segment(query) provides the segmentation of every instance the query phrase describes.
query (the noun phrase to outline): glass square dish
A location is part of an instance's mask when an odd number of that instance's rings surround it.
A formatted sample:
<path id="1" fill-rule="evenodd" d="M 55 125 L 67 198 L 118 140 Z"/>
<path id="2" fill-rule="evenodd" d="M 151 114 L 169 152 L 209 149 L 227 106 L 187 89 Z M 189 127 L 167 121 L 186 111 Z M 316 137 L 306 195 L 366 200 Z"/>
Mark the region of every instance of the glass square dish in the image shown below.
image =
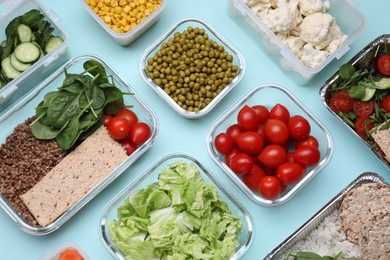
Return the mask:
<path id="1" fill-rule="evenodd" d="M 88 5 L 87 0 L 80 0 L 84 8 L 106 32 L 109 35 L 119 44 L 122 46 L 126 46 L 130 44 L 134 41 L 156 23 L 160 17 L 164 9 L 166 4 L 166 0 L 161 0 L 161 5 L 157 8 L 151 13 L 143 20 L 133 28 L 127 32 L 119 33 L 110 28 L 96 12 Z"/>
<path id="2" fill-rule="evenodd" d="M 241 98 L 227 111 L 216 120 L 212 125 L 209 130 L 206 141 L 209 154 L 213 160 L 223 171 L 238 187 L 244 194 L 257 204 L 265 206 L 275 206 L 283 204 L 289 200 L 305 185 L 325 167 L 331 158 L 332 150 L 332 141 L 330 133 L 324 125 L 307 109 L 301 104 L 299 100 L 295 97 L 285 88 L 276 84 L 263 84 L 255 87 Z M 250 106 L 259 105 L 263 105 L 269 109 L 278 103 L 288 108 L 290 115 L 300 115 L 307 119 L 311 127 L 310 135 L 312 135 L 318 140 L 320 153 L 320 161 L 314 166 L 306 169 L 306 173 L 298 183 L 289 186 L 275 199 L 265 199 L 258 192 L 253 191 L 246 186 L 241 178 L 230 169 L 226 164 L 222 155 L 215 149 L 214 142 L 215 137 L 219 134 L 226 131 L 229 126 L 237 123 L 237 116 L 240 110 L 246 105 Z"/>
<path id="3" fill-rule="evenodd" d="M 216 175 L 203 166 L 198 160 L 191 155 L 185 153 L 175 152 L 163 156 L 153 163 L 150 167 L 128 186 L 109 202 L 105 207 L 100 218 L 99 231 L 101 237 L 101 241 L 112 256 L 118 259 L 125 259 L 125 257 L 114 244 L 110 233 L 109 222 L 117 219 L 118 208 L 122 205 L 129 196 L 141 189 L 145 188 L 149 185 L 158 181 L 158 177 L 162 170 L 167 168 L 172 164 L 179 162 L 183 162 L 189 164 L 194 164 L 200 173 L 205 182 L 211 184 L 215 187 L 219 197 L 222 201 L 226 202 L 230 210 L 232 215 L 238 217 L 242 224 L 242 228 L 241 233 L 238 239 L 239 244 L 234 255 L 229 259 L 238 259 L 242 257 L 249 248 L 252 242 L 254 234 L 252 217 L 244 207 L 215 176 Z"/>
<path id="4" fill-rule="evenodd" d="M 17 209 L 0 193 L 0 205 L 6 212 L 21 230 L 29 234 L 36 235 L 44 235 L 55 231 L 73 216 L 100 192 L 105 188 L 119 176 L 144 153 L 152 146 L 158 134 L 159 128 L 159 123 L 155 114 L 151 109 L 128 84 L 124 82 L 111 66 L 97 56 L 89 55 L 80 55 L 70 60 L 54 72 L 28 94 L 23 100 L 16 104 L 8 111 L 4 115 L 0 116 L 0 144 L 4 144 L 8 136 L 12 133 L 14 128 L 35 114 L 35 108 L 43 99 L 46 93 L 56 90 L 62 84 L 65 77 L 64 70 L 66 69 L 67 73 L 73 73 L 78 74 L 84 71 L 83 64 L 88 60 L 96 61 L 103 65 L 106 71 L 107 75 L 112 75 L 112 79 L 115 85 L 123 92 L 134 93 L 134 95 L 124 95 L 124 103 L 127 105 L 133 105 L 132 109 L 137 115 L 139 120 L 148 124 L 151 129 L 151 137 L 135 151 L 132 155 L 128 157 L 110 173 L 103 178 L 100 182 L 87 193 L 83 197 L 49 225 L 42 227 L 38 227 L 25 220 Z"/>
<path id="5" fill-rule="evenodd" d="M 356 128 L 351 126 L 358 122 L 355 118 L 350 118 L 350 122 L 348 125 L 341 115 L 333 111 L 330 105 L 330 98 L 333 86 L 340 86 L 340 82 L 343 82 L 338 69 L 332 76 L 325 81 L 324 85 L 321 86 L 319 93 L 323 105 L 327 108 L 329 112 L 342 122 L 344 126 L 358 138 L 362 141 L 365 146 L 372 151 L 383 164 L 390 170 L 390 158 L 386 158 L 383 152 L 371 138 L 365 139 L 357 133 Z M 377 59 L 373 57 L 378 54 L 378 52 L 381 48 L 381 52 L 386 52 L 385 42 L 387 45 L 387 49 L 390 45 L 390 34 L 384 34 L 379 36 L 370 42 L 362 49 L 355 54 L 347 63 L 353 65 L 356 70 L 364 69 L 368 69 L 369 73 L 358 78 L 365 79 L 369 79 L 369 76 L 374 75 L 373 81 L 376 81 L 375 77 L 377 77 L 379 73 L 375 72 L 371 73 L 373 66 L 373 62 Z M 362 87 L 365 84 L 374 90 L 374 95 L 368 102 L 375 99 L 374 97 L 386 94 L 386 87 L 382 89 L 379 86 L 375 91 L 375 85 L 371 86 L 372 82 L 366 83 L 362 82 Z M 360 85 L 356 81 L 354 84 L 348 84 L 350 85 L 343 89 L 349 91 L 354 85 Z M 374 103 L 373 107 L 379 106 L 373 111 L 379 110 L 380 102 L 376 104 Z M 389 78 L 382 75 L 381 78 L 386 80 Z M 385 122 L 383 117 L 381 123 Z M 376 117 L 379 112 L 375 112 Z M 356 116 L 357 120 L 360 117 Z M 389 83 L 384 84 L 388 85 Z"/>
<path id="6" fill-rule="evenodd" d="M 141 59 L 139 66 L 140 73 L 145 82 L 177 112 L 182 116 L 189 119 L 196 119 L 204 116 L 214 108 L 221 99 L 237 85 L 243 76 L 245 71 L 245 62 L 243 57 L 239 51 L 235 48 L 205 22 L 196 18 L 186 18 L 179 21 L 170 28 L 167 33 L 166 33 L 145 51 Z M 212 40 L 224 48 L 225 51 L 232 56 L 232 65 L 237 67 L 236 75 L 232 79 L 230 83 L 217 83 L 226 85 L 219 93 L 213 90 L 209 92 L 218 93 L 206 106 L 197 111 L 190 111 L 181 107 L 170 95 L 154 82 L 152 78 L 148 76 L 148 63 L 149 59 L 153 58 L 160 49 L 167 44 L 169 40 L 174 38 L 177 33 L 184 33 L 188 27 L 203 29 L 207 35 L 208 39 Z M 198 83 L 199 76 L 197 74 L 203 71 L 198 71 L 197 68 L 189 66 L 188 68 L 186 64 L 172 65 L 176 60 L 174 58 L 172 62 L 167 62 L 168 67 L 172 64 L 171 70 L 178 68 L 178 75 L 182 72 L 185 74 L 184 83 L 178 82 L 181 84 L 185 84 Z M 187 55 L 191 63 L 189 64 L 195 63 L 198 59 L 195 58 L 197 49 L 193 54 L 186 53 L 182 55 Z M 174 90 L 175 91 L 181 91 L 185 89 L 190 92 L 191 87 L 182 87 L 175 83 L 174 84 L 175 88 L 177 86 L 181 87 Z M 217 70 L 223 67 L 215 62 L 216 63 L 211 66 Z M 199 92 L 192 91 L 194 101 L 198 101 L 195 97 Z M 169 84 L 175 81 L 167 78 L 167 83 Z M 218 86 L 215 79 L 211 79 L 215 85 Z M 200 100 L 204 94 L 199 91 Z M 191 76 L 194 76 L 195 80 L 191 80 Z M 184 71 L 188 69 L 188 73 Z M 204 85 L 202 82 L 198 84 Z M 203 89 L 207 89 L 206 85 Z"/>
<path id="7" fill-rule="evenodd" d="M 0 41 L 6 40 L 5 30 L 8 24 L 14 19 L 34 9 L 40 11 L 46 21 L 48 21 L 54 30 L 52 34 L 60 37 L 63 39 L 63 43 L 45 55 L 20 74 L 20 75 L 8 83 L 0 89 L 0 112 L 10 107 L 15 102 L 20 101 L 21 97 L 31 90 L 34 85 L 38 83 L 61 65 L 69 58 L 68 48 L 69 42 L 69 36 L 61 24 L 60 18 L 52 11 L 47 10 L 38 0 L 25 0 L 17 3 L 0 15 L 0 30 L 1 34 Z"/>

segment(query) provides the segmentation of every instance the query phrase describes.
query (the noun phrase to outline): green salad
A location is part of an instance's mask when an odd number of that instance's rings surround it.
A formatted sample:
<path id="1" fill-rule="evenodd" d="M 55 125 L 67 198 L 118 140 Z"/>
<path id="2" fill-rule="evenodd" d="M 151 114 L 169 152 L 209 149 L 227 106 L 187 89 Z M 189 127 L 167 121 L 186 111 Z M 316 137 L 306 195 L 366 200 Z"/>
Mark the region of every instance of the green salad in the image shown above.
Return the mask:
<path id="1" fill-rule="evenodd" d="M 239 245 L 238 238 L 241 232 L 242 224 L 238 217 L 232 215 L 226 203 L 220 199 L 214 186 L 205 182 L 195 164 L 179 161 L 170 165 L 159 174 L 158 181 L 149 185 L 145 188 L 137 191 L 130 195 L 118 209 L 117 214 L 118 218 L 109 222 L 109 227 L 112 241 L 117 248 L 126 255 L 126 259 L 227 259 L 235 253 L 235 248 Z"/>

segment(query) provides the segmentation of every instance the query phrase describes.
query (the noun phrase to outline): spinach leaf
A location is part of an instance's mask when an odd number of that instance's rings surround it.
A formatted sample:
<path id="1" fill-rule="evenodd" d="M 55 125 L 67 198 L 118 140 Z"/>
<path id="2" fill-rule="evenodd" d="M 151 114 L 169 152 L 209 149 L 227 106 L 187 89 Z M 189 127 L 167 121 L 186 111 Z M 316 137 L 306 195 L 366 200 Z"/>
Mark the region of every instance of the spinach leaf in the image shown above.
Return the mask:
<path id="1" fill-rule="evenodd" d="M 67 125 L 67 127 L 56 136 L 56 140 L 61 149 L 66 150 L 70 149 L 77 140 L 78 135 L 80 134 L 79 130 L 79 126 L 78 117 L 76 117 L 71 119 Z"/>
<path id="2" fill-rule="evenodd" d="M 60 131 L 60 129 L 54 129 L 38 120 L 35 123 L 31 125 L 31 129 L 34 136 L 39 139 L 45 140 L 49 140 L 53 139 L 57 136 Z"/>
<path id="3" fill-rule="evenodd" d="M 83 65 L 84 69 L 96 78 L 95 81 L 98 84 L 104 83 L 108 83 L 107 75 L 105 70 L 102 64 L 95 60 L 87 60 Z"/>
<path id="4" fill-rule="evenodd" d="M 49 105 L 47 112 L 48 120 L 51 125 L 56 128 L 60 128 L 62 125 L 80 112 L 79 99 L 80 95 L 69 94 L 64 92 L 58 92 L 52 100 Z"/>

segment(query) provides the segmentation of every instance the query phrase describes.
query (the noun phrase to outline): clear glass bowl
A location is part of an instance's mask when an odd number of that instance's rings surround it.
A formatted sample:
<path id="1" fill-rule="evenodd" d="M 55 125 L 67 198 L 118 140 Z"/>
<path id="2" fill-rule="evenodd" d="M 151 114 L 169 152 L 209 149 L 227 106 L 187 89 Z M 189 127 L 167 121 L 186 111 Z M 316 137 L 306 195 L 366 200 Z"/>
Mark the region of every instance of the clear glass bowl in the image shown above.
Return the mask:
<path id="1" fill-rule="evenodd" d="M 162 170 L 166 168 L 171 164 L 180 161 L 188 163 L 194 163 L 197 167 L 206 183 L 212 183 L 216 189 L 221 200 L 226 202 L 231 210 L 231 214 L 238 217 L 242 223 L 242 230 L 239 239 L 240 245 L 236 248 L 236 252 L 230 259 L 237 259 L 243 256 L 249 248 L 252 242 L 254 234 L 252 217 L 249 213 L 233 195 L 229 191 L 223 184 L 219 182 L 215 175 L 206 168 L 196 159 L 189 154 L 176 152 L 177 153 L 171 153 L 161 157 L 155 162 L 150 167 L 128 186 L 109 202 L 104 209 L 100 218 L 99 231 L 101 237 L 101 241 L 112 256 L 118 259 L 125 259 L 125 256 L 116 248 L 111 239 L 110 232 L 108 225 L 108 221 L 117 219 L 117 210 L 129 196 L 138 190 L 147 187 L 148 185 L 158 181 L 158 176 Z"/>
<path id="2" fill-rule="evenodd" d="M 157 137 L 159 128 L 159 122 L 155 114 L 151 109 L 138 95 L 129 85 L 125 83 L 115 71 L 107 63 L 96 56 L 90 55 L 81 55 L 70 60 L 48 77 L 21 101 L 13 106 L 7 113 L 0 117 L 0 144 L 5 143 L 6 138 L 10 135 L 15 127 L 31 116 L 35 115 L 35 107 L 42 101 L 44 96 L 47 92 L 56 90 L 62 83 L 65 77 L 64 71 L 65 67 L 68 73 L 80 73 L 84 71 L 83 64 L 86 61 L 91 59 L 100 62 L 104 67 L 108 75 L 112 75 L 115 85 L 124 92 L 131 92 L 135 95 L 124 95 L 124 101 L 126 105 L 133 105 L 132 110 L 136 113 L 140 121 L 147 123 L 150 127 L 152 132 L 151 137 L 130 156 L 102 180 L 95 187 L 73 206 L 48 226 L 42 227 L 35 227 L 21 217 L 16 209 L 0 193 L 0 205 L 19 227 L 27 233 L 34 235 L 44 235 L 55 231 L 113 181 L 129 167 L 135 161 L 151 147 Z"/>
<path id="3" fill-rule="evenodd" d="M 246 94 L 239 100 L 227 111 L 212 124 L 207 136 L 207 143 L 208 151 L 213 160 L 238 187 L 246 195 L 257 204 L 267 206 L 275 206 L 280 205 L 286 202 L 290 199 L 305 185 L 325 167 L 331 157 L 332 151 L 332 141 L 331 136 L 327 128 L 286 89 L 280 85 L 272 84 L 263 84 L 255 87 Z M 319 143 L 319 147 L 321 156 L 319 163 L 315 166 L 307 169 L 303 178 L 297 183 L 293 185 L 289 185 L 281 194 L 278 198 L 271 200 L 263 198 L 260 194 L 249 189 L 238 175 L 233 172 L 225 163 L 223 158 L 214 147 L 214 139 L 219 133 L 224 132 L 231 125 L 237 123 L 237 116 L 240 110 L 246 105 L 252 106 L 255 105 L 263 105 L 270 108 L 278 103 L 284 105 L 290 111 L 290 115 L 300 115 L 306 118 L 309 122 L 311 126 L 311 130 L 310 134 L 316 137 Z"/>
<path id="4" fill-rule="evenodd" d="M 145 82 L 177 112 L 182 116 L 189 119 L 196 119 L 204 116 L 214 108 L 219 101 L 239 83 L 244 74 L 245 68 L 245 62 L 243 57 L 237 49 L 236 49 L 205 22 L 196 18 L 187 18 L 179 21 L 169 29 L 167 33 L 166 33 L 145 51 L 141 59 L 139 66 L 140 73 Z M 148 59 L 154 56 L 157 51 L 170 39 L 174 37 L 174 34 L 178 32 L 181 33 L 186 30 L 188 26 L 197 27 L 205 30 L 210 39 L 215 41 L 218 45 L 223 46 L 226 51 L 233 57 L 233 65 L 238 67 L 237 76 L 204 108 L 196 112 L 191 112 L 184 109 L 177 104 L 162 88 L 155 84 L 151 78 L 147 74 Z"/>

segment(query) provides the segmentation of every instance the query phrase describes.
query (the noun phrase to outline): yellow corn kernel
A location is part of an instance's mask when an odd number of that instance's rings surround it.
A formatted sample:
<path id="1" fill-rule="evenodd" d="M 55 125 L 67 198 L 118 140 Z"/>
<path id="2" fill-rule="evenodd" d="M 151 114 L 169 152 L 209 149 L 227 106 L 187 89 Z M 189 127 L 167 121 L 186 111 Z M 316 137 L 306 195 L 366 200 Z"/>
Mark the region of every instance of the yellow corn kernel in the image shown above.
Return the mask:
<path id="1" fill-rule="evenodd" d="M 111 23 L 111 17 L 107 15 L 105 16 L 104 17 L 104 22 L 107 23 Z"/>
<path id="2" fill-rule="evenodd" d="M 126 32 L 130 30 L 131 28 L 132 27 L 128 24 L 127 23 L 124 27 L 124 31 Z"/>
<path id="3" fill-rule="evenodd" d="M 128 5 L 126 5 L 123 9 L 123 10 L 125 13 L 129 13 L 129 12 L 131 9 L 132 8 Z"/>
<path id="4" fill-rule="evenodd" d="M 128 1 L 126 0 L 120 0 L 119 3 L 120 6 L 124 6 L 128 4 Z"/>
<path id="5" fill-rule="evenodd" d="M 111 0 L 102 0 L 100 1 L 104 1 L 103 2 L 106 6 L 110 6 L 111 2 Z"/>
<path id="6" fill-rule="evenodd" d="M 120 14 L 122 12 L 122 8 L 120 6 L 116 6 L 115 8 L 114 6 L 114 11 L 116 14 Z"/>

